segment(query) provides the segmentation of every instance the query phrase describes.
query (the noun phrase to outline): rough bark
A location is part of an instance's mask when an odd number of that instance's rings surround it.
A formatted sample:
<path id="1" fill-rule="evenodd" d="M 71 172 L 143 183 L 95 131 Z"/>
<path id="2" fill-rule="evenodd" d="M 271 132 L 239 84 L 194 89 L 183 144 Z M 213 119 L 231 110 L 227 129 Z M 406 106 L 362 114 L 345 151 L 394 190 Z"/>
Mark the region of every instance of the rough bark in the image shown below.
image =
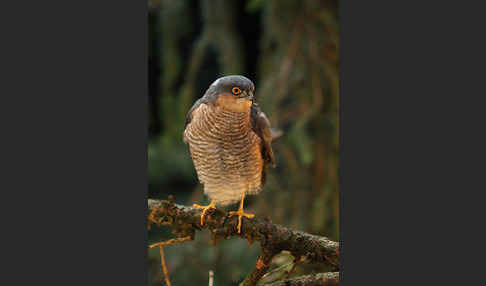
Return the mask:
<path id="1" fill-rule="evenodd" d="M 241 286 L 252 285 L 256 285 L 256 284 L 265 274 L 267 272 L 273 258 L 277 253 L 272 252 L 266 249 L 263 249 L 262 253 L 259 257 L 253 270 L 239 285 Z"/>
<path id="2" fill-rule="evenodd" d="M 196 230 L 209 229 L 212 235 L 211 243 L 215 244 L 219 239 L 237 236 L 248 240 L 249 244 L 255 241 L 259 242 L 262 248 L 262 254 L 257 261 L 255 268 L 240 285 L 254 285 L 267 271 L 273 256 L 286 249 L 296 258 L 305 257 L 309 262 L 324 263 L 331 265 L 334 269 L 339 270 L 339 243 L 332 241 L 325 237 L 318 236 L 290 229 L 280 225 L 272 223 L 268 220 L 259 218 L 249 219 L 243 218 L 241 233 L 237 233 L 237 217 L 228 217 L 227 213 L 219 209 L 208 211 L 205 220 L 204 226 L 200 225 L 201 210 L 191 207 L 174 204 L 170 197 L 169 200 L 148 200 L 149 213 L 149 226 L 153 223 L 159 226 L 168 225 L 173 228 L 173 233 L 179 237 L 188 236 L 194 239 Z"/>
<path id="3" fill-rule="evenodd" d="M 339 285 L 339 272 L 330 272 L 326 273 L 318 273 L 318 274 L 302 276 L 294 278 L 276 282 L 265 284 L 265 286 L 312 286 L 335 286 Z"/>

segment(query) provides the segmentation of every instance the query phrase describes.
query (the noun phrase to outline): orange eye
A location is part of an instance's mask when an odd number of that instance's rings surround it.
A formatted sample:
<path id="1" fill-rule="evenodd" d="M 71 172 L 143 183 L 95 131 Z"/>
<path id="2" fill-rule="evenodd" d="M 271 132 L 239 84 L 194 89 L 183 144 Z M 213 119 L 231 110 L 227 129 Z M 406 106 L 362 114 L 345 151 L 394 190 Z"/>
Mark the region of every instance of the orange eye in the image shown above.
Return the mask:
<path id="1" fill-rule="evenodd" d="M 233 87 L 232 89 L 232 93 L 235 95 L 237 95 L 241 93 L 241 90 L 237 87 Z"/>

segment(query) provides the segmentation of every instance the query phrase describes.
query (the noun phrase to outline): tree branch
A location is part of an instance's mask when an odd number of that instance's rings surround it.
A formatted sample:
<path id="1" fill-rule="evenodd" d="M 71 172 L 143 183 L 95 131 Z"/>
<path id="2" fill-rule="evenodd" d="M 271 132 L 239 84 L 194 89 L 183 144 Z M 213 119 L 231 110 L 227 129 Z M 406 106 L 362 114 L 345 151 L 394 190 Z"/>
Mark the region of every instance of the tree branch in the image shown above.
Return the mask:
<path id="1" fill-rule="evenodd" d="M 209 229 L 211 233 L 211 244 L 215 244 L 219 239 L 237 236 L 248 240 L 249 244 L 255 241 L 259 242 L 262 248 L 262 253 L 257 262 L 254 270 L 244 280 L 240 285 L 254 285 L 267 271 L 273 256 L 286 249 L 297 259 L 305 256 L 309 262 L 325 263 L 331 265 L 334 269 L 339 270 L 339 243 L 332 241 L 327 238 L 293 230 L 266 220 L 257 218 L 251 219 L 243 219 L 241 234 L 237 233 L 237 217 L 228 217 L 227 213 L 218 209 L 207 211 L 204 227 L 200 225 L 201 210 L 191 207 L 174 204 L 171 196 L 168 200 L 147 200 L 150 213 L 148 217 L 149 225 L 154 222 L 157 226 L 170 225 L 173 229 L 173 233 L 179 237 L 190 236 L 190 239 L 194 239 L 196 230 Z"/>
<path id="2" fill-rule="evenodd" d="M 265 249 L 264 248 L 262 253 L 259 257 L 256 264 L 254 269 L 253 270 L 238 286 L 256 285 L 256 284 L 264 275 L 267 271 L 269 267 L 274 256 L 279 253 L 274 253 L 269 251 Z"/>
<path id="3" fill-rule="evenodd" d="M 302 276 L 294 278 L 276 282 L 268 284 L 265 284 L 265 286 L 321 286 L 335 286 L 339 285 L 339 272 L 329 272 L 327 273 L 318 273 L 318 274 Z"/>

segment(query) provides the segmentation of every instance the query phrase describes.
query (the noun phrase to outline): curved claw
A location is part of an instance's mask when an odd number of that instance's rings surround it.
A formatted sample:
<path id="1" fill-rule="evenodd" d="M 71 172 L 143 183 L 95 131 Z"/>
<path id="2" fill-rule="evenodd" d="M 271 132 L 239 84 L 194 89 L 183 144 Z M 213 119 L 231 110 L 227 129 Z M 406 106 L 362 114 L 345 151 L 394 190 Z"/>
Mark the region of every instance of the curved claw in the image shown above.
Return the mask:
<path id="1" fill-rule="evenodd" d="M 242 208 L 237 211 L 233 211 L 229 212 L 229 217 L 231 217 L 235 215 L 238 215 L 238 233 L 241 233 L 241 227 L 242 217 L 246 217 L 246 218 L 250 219 L 254 217 L 254 214 L 245 213 Z"/>
<path id="2" fill-rule="evenodd" d="M 211 201 L 210 205 L 206 206 L 202 206 L 197 204 L 193 204 L 193 207 L 200 209 L 203 209 L 203 211 L 201 215 L 201 226 L 204 226 L 204 218 L 206 214 L 209 210 L 216 209 L 214 201 Z"/>

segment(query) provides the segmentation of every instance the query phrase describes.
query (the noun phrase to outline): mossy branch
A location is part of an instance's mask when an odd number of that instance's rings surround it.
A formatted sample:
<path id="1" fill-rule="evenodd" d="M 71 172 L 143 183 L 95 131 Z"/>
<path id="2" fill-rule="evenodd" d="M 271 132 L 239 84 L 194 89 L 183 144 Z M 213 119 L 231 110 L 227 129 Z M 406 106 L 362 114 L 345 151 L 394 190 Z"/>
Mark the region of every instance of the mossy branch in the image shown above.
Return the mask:
<path id="1" fill-rule="evenodd" d="M 237 236 L 248 240 L 249 244 L 255 241 L 259 242 L 262 248 L 262 254 L 257 261 L 255 268 L 240 285 L 255 285 L 266 272 L 273 256 L 284 250 L 288 251 L 296 258 L 305 257 L 310 262 L 330 264 L 334 269 L 339 270 L 339 243 L 332 241 L 328 238 L 294 230 L 271 222 L 267 219 L 256 218 L 252 219 L 243 219 L 241 233 L 237 233 L 237 217 L 229 217 L 227 213 L 218 209 L 208 211 L 205 220 L 204 226 L 200 225 L 201 210 L 192 207 L 175 204 L 170 197 L 169 200 L 148 200 L 149 216 L 149 228 L 153 223 L 158 226 L 167 225 L 172 227 L 173 233 L 180 237 L 190 236 L 194 240 L 196 230 L 209 229 L 211 233 L 211 245 L 216 244 L 219 239 Z"/>
<path id="2" fill-rule="evenodd" d="M 302 276 L 294 278 L 276 282 L 265 284 L 265 286 L 323 286 L 335 286 L 339 285 L 339 272 L 330 272 L 326 273 L 321 273 L 310 275 Z"/>

